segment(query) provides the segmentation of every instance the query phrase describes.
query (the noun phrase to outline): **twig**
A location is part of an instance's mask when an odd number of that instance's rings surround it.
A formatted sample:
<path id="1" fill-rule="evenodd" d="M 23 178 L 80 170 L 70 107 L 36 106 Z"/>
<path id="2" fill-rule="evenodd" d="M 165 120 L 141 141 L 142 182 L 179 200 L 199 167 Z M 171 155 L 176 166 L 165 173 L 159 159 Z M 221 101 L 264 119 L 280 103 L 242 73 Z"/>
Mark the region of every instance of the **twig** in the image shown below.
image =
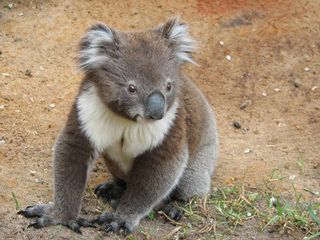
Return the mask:
<path id="1" fill-rule="evenodd" d="M 179 226 L 177 227 L 170 232 L 170 233 L 165 236 L 164 235 L 164 239 L 169 239 L 175 235 L 173 234 L 176 234 L 182 227 L 183 226 Z"/>

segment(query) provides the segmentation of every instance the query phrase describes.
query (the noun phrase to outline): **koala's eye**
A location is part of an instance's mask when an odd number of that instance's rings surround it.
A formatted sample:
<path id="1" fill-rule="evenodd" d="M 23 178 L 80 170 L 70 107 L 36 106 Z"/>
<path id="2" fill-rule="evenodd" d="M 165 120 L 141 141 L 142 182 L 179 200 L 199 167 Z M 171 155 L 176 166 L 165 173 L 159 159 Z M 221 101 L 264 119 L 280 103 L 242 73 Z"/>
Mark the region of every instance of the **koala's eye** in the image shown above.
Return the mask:
<path id="1" fill-rule="evenodd" d="M 167 91 L 171 91 L 172 87 L 172 86 L 171 82 L 168 82 L 166 87 Z"/>
<path id="2" fill-rule="evenodd" d="M 135 93 L 136 91 L 136 87 L 132 84 L 131 83 L 128 87 L 128 91 L 131 93 Z"/>

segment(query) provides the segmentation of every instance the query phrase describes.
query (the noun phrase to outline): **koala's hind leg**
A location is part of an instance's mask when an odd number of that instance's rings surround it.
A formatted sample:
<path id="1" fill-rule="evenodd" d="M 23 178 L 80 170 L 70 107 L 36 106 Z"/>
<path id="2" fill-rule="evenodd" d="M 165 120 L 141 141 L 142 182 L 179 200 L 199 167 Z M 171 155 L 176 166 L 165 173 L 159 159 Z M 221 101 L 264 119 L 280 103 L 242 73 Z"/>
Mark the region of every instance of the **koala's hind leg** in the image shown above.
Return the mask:
<path id="1" fill-rule="evenodd" d="M 94 192 L 98 198 L 100 198 L 104 201 L 108 203 L 109 203 L 112 208 L 116 209 L 121 197 L 126 189 L 127 185 L 125 181 L 127 179 L 127 175 L 123 173 L 118 164 L 110 159 L 107 154 L 102 154 L 102 156 L 104 160 L 109 172 L 113 177 L 114 178 L 96 186 Z"/>
<path id="2" fill-rule="evenodd" d="M 114 180 L 105 182 L 96 186 L 94 192 L 98 198 L 100 198 L 111 205 L 111 207 L 115 209 L 119 203 L 120 199 L 124 192 L 126 188 L 126 184 L 123 180 L 117 179 Z"/>
<path id="3" fill-rule="evenodd" d="M 194 157 L 190 159 L 188 164 L 177 186 L 171 195 L 172 199 L 183 201 L 187 201 L 193 197 L 197 196 L 202 197 L 209 192 L 211 184 L 211 178 L 215 163 L 217 154 L 217 149 L 215 144 L 207 144 L 202 146 L 202 147 Z"/>
<path id="4" fill-rule="evenodd" d="M 166 203 L 161 207 L 161 211 L 165 213 L 167 216 L 168 217 L 176 221 L 178 221 L 182 218 L 183 214 L 183 211 L 179 208 L 178 204 L 180 203 L 175 203 L 172 201 Z"/>

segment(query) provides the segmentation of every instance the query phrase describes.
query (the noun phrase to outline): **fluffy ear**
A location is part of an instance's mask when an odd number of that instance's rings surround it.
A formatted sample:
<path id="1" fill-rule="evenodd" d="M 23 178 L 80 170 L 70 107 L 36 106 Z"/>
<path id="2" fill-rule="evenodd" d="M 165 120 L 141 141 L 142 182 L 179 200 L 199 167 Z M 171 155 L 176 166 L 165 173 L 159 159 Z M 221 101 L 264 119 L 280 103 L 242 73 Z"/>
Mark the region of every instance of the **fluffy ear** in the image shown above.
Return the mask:
<path id="1" fill-rule="evenodd" d="M 80 43 L 80 49 L 78 62 L 78 66 L 81 70 L 88 71 L 96 68 L 100 66 L 109 60 L 110 60 L 110 56 L 107 54 L 109 50 L 113 50 L 115 32 L 107 26 L 101 23 L 98 23 L 89 28 L 86 34 L 82 39 Z"/>
<path id="2" fill-rule="evenodd" d="M 192 61 L 191 53 L 195 51 L 196 47 L 195 42 L 190 38 L 188 30 L 188 26 L 184 23 L 180 22 L 178 18 L 172 18 L 156 29 L 156 31 L 160 32 L 164 38 L 168 39 L 169 43 L 169 47 L 171 47 L 176 57 L 182 62 L 189 62 L 194 63 L 193 59 Z"/>

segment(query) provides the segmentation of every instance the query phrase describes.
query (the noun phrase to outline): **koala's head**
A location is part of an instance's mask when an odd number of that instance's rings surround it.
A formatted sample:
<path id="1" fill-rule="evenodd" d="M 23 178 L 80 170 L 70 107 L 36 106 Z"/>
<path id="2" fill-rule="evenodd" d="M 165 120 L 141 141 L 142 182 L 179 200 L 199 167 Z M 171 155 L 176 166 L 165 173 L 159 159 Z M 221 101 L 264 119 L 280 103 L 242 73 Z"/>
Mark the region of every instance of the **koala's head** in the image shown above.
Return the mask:
<path id="1" fill-rule="evenodd" d="M 182 63 L 187 62 L 193 62 L 191 58 L 190 54 L 195 48 L 194 43 L 189 37 L 187 25 L 178 21 L 177 19 L 172 19 L 156 28 L 141 32 L 122 32 L 114 30 L 103 24 L 96 24 L 90 28 L 81 42 L 80 47 L 79 66 L 87 75 L 87 79 L 96 85 L 102 100 L 108 107 L 118 114 L 134 121 L 144 119 L 158 120 L 162 118 L 174 103 L 179 92 L 180 85 L 183 84 L 180 74 L 180 68 Z"/>

